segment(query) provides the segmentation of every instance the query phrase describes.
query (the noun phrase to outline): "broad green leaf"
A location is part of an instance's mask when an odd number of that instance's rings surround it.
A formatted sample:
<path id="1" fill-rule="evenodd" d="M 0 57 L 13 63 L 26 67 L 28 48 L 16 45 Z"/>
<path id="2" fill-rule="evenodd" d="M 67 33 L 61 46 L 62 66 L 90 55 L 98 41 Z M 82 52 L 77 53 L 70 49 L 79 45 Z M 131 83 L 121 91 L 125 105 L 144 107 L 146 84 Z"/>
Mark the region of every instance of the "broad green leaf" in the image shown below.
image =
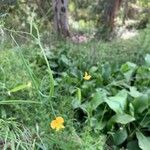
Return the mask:
<path id="1" fill-rule="evenodd" d="M 149 128 L 150 126 L 150 114 L 148 115 L 146 117 L 142 118 L 141 117 L 142 121 L 140 123 L 140 125 L 144 128 Z"/>
<path id="2" fill-rule="evenodd" d="M 67 55 L 61 55 L 61 56 L 60 60 L 63 61 L 61 62 L 67 66 L 70 66 L 71 64 L 70 60 L 65 56 Z"/>
<path id="3" fill-rule="evenodd" d="M 92 73 L 97 71 L 98 69 L 98 67 L 94 66 L 90 68 L 89 72 L 91 72 Z"/>
<path id="4" fill-rule="evenodd" d="M 74 77 L 78 79 L 78 78 L 81 79 L 83 78 L 82 73 L 80 70 L 79 71 L 77 67 L 73 67 L 72 69 L 71 67 L 69 74 Z M 77 82 L 78 82 L 78 81 L 77 80 Z"/>
<path id="5" fill-rule="evenodd" d="M 114 144 L 116 145 L 120 145 L 121 144 L 127 139 L 128 135 L 126 129 L 127 128 L 123 128 L 119 129 L 116 133 L 115 131 L 115 134 L 111 135 L 113 136 Z"/>
<path id="6" fill-rule="evenodd" d="M 106 91 L 102 89 L 98 89 L 96 93 L 94 93 L 92 100 L 90 102 L 91 109 L 94 110 L 101 104 L 105 101 L 106 97 L 107 91 Z"/>
<path id="7" fill-rule="evenodd" d="M 89 116 L 90 116 L 90 111 L 88 107 L 87 103 L 83 103 L 85 104 L 82 104 L 78 107 Z"/>
<path id="8" fill-rule="evenodd" d="M 117 123 L 124 124 L 124 125 L 134 121 L 136 119 L 134 117 L 127 114 L 117 114 L 115 115 L 111 118 L 109 122 L 110 124 Z"/>
<path id="9" fill-rule="evenodd" d="M 130 87 L 130 90 L 129 95 L 130 95 L 135 98 L 140 97 L 138 96 L 142 96 L 142 92 L 141 94 L 139 91 L 138 92 L 136 87 Z"/>
<path id="10" fill-rule="evenodd" d="M 136 134 L 138 141 L 139 147 L 143 150 L 150 150 L 150 142 L 149 138 L 145 136 L 140 132 L 136 132 Z"/>
<path id="11" fill-rule="evenodd" d="M 135 118 L 127 114 L 122 114 L 120 115 L 116 115 L 114 118 L 115 122 L 123 124 L 127 124 L 135 120 Z"/>
<path id="12" fill-rule="evenodd" d="M 138 144 L 137 140 L 132 141 L 128 142 L 127 146 L 127 150 L 141 150 L 138 145 Z"/>
<path id="13" fill-rule="evenodd" d="M 136 64 L 129 62 L 126 63 L 121 66 L 121 71 L 124 75 L 127 81 L 131 81 L 130 80 L 134 71 L 136 70 L 137 66 Z"/>
<path id="14" fill-rule="evenodd" d="M 149 104 L 148 100 L 149 102 L 149 98 L 147 94 L 143 94 L 143 95 L 137 98 L 135 98 L 135 99 L 132 103 L 134 108 L 137 113 L 141 113 L 146 109 L 148 108 Z"/>
<path id="15" fill-rule="evenodd" d="M 150 54 L 147 54 L 145 57 L 145 61 L 148 66 L 150 66 Z"/>
<path id="16" fill-rule="evenodd" d="M 92 117 L 91 119 L 90 117 L 90 126 L 94 128 L 96 130 L 101 130 L 105 127 L 106 123 L 105 121 L 102 122 L 100 121 L 96 118 Z"/>
<path id="17" fill-rule="evenodd" d="M 115 96 L 107 98 L 106 102 L 110 108 L 118 114 L 123 114 L 125 112 L 127 104 L 127 91 L 125 90 L 121 90 L 123 91 L 119 91 L 119 93 Z"/>
<path id="18" fill-rule="evenodd" d="M 75 98 L 72 102 L 72 105 L 74 109 L 75 109 L 80 107 L 81 103 L 79 99 Z"/>
<path id="19" fill-rule="evenodd" d="M 138 68 L 136 75 L 136 82 L 137 86 L 139 86 L 140 89 L 142 86 L 149 86 L 150 84 L 150 68 L 145 66 L 142 66 Z"/>

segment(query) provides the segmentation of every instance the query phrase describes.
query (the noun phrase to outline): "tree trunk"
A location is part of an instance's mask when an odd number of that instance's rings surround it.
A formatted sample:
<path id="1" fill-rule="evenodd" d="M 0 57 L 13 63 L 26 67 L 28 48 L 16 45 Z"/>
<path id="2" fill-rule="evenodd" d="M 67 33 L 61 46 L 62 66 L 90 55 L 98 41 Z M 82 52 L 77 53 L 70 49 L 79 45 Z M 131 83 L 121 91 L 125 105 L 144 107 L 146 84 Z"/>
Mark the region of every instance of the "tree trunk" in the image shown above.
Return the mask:
<path id="1" fill-rule="evenodd" d="M 97 22 L 98 28 L 98 33 L 97 31 L 96 36 L 104 40 L 109 40 L 114 30 L 115 20 L 116 15 L 120 7 L 122 0 L 99 0 L 97 10 L 99 12 L 100 16 L 98 20 L 98 24 Z"/>
<path id="2" fill-rule="evenodd" d="M 128 2 L 129 4 L 129 0 L 124 0 L 123 5 L 123 13 L 122 24 L 125 25 L 125 20 L 126 20 L 128 16 L 127 17 L 128 13 L 129 6 Z"/>
<path id="3" fill-rule="evenodd" d="M 68 0 L 53 0 L 53 4 L 54 18 L 54 23 L 56 32 L 61 35 L 66 36 L 64 37 L 70 36 L 68 23 L 67 8 Z"/>
<path id="4" fill-rule="evenodd" d="M 113 31 L 114 27 L 114 22 L 116 15 L 117 12 L 121 4 L 121 1 L 123 0 L 103 0 L 105 1 L 104 4 L 104 11 L 103 11 L 101 19 L 102 23 L 103 24 L 111 30 L 109 31 Z"/>

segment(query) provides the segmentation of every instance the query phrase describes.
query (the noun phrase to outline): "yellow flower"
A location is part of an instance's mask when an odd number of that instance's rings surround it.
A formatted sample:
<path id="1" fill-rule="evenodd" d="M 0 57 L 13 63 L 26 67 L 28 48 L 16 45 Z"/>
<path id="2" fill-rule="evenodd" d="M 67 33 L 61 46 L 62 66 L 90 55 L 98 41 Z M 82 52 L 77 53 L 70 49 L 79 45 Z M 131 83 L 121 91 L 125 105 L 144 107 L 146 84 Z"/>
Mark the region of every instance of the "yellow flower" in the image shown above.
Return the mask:
<path id="1" fill-rule="evenodd" d="M 60 131 L 58 130 L 65 128 L 63 124 L 64 123 L 64 119 L 61 117 L 56 117 L 56 119 L 51 122 L 50 125 L 52 129 L 56 129 L 56 131 Z"/>
<path id="2" fill-rule="evenodd" d="M 91 75 L 89 75 L 86 71 L 85 74 L 83 78 L 85 80 L 90 80 L 91 79 Z"/>

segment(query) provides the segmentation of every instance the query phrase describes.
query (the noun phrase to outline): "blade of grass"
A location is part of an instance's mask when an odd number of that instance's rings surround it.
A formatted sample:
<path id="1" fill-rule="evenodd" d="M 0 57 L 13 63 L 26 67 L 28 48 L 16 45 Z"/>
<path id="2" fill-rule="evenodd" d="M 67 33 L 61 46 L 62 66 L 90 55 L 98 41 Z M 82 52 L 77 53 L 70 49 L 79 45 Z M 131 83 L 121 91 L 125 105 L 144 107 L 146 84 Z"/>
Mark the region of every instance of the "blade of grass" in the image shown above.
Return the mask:
<path id="1" fill-rule="evenodd" d="M 37 41 L 40 48 L 42 52 L 48 68 L 48 71 L 50 79 L 50 90 L 49 94 L 50 98 L 54 96 L 54 80 L 51 68 L 50 69 L 50 64 L 49 63 L 46 55 L 43 47 L 41 43 L 39 30 L 38 29 L 36 25 L 34 23 L 34 28 L 36 29 L 37 35 Z"/>
<path id="2" fill-rule="evenodd" d="M 37 102 L 29 100 L 3 100 L 5 101 L 0 101 L 0 105 L 4 105 L 15 104 L 30 104 L 28 103 L 33 104 L 41 104 L 41 102 Z"/>
<path id="3" fill-rule="evenodd" d="M 38 93 L 39 93 L 38 86 L 33 76 L 33 74 L 31 70 L 24 57 L 21 51 L 22 50 L 18 50 L 18 52 L 24 65 L 25 65 L 25 67 L 32 81 L 34 86 Z M 20 47 L 13 36 L 11 32 L 11 36 L 13 40 L 17 46 L 19 49 Z"/>
<path id="4" fill-rule="evenodd" d="M 49 63 L 43 47 L 41 43 L 39 30 L 38 29 L 36 25 L 34 23 L 34 28 L 35 28 L 37 33 L 37 37 L 33 36 L 30 32 L 29 36 L 30 35 L 35 39 L 39 46 L 42 52 L 48 68 L 48 72 L 50 79 L 50 87 L 49 96 L 51 108 L 54 116 L 56 116 L 53 106 L 51 102 L 51 99 L 54 95 L 54 80 L 51 68 L 50 69 L 50 65 Z M 35 80 L 33 76 L 33 74 L 30 67 L 29 66 L 26 61 L 21 51 L 19 51 L 20 56 L 30 76 L 37 91 L 40 96 L 42 96 L 40 91 L 39 90 Z M 11 36 L 13 40 L 18 47 L 19 49 L 20 47 L 13 36 L 11 32 Z"/>

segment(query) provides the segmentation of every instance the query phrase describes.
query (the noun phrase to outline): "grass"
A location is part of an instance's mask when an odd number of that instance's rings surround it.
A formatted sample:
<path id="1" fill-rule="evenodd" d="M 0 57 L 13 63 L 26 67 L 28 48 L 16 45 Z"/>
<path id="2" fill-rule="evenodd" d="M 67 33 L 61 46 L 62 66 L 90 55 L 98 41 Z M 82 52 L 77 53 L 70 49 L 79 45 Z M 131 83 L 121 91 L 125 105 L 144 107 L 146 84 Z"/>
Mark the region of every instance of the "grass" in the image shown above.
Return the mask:
<path id="1" fill-rule="evenodd" d="M 78 120 L 77 116 L 78 110 L 72 108 L 72 101 L 77 97 L 76 93 L 78 86 L 78 82 L 81 81 L 84 71 L 94 70 L 98 66 L 105 62 L 117 65 L 129 61 L 140 63 L 142 63 L 144 55 L 150 52 L 149 45 L 150 47 L 150 29 L 148 28 L 141 32 L 140 35 L 133 39 L 127 40 L 117 40 L 107 43 L 94 40 L 87 43 L 75 44 L 69 41 L 50 41 L 50 45 L 46 44 L 43 46 L 38 38 L 38 43 L 30 43 L 22 45 L 19 47 L 14 44 L 4 42 L 0 47 L 0 127 L 0 145 L 4 150 L 11 146 L 11 149 L 47 149 L 45 150 L 53 149 L 59 150 L 64 149 L 95 150 L 102 150 L 106 146 L 105 142 L 107 137 L 99 132 L 94 132 L 92 128 L 87 123 L 83 123 L 85 120 L 84 116 Z M 64 117 L 65 123 L 65 129 L 62 131 L 57 133 L 50 128 L 49 124 L 55 117 L 55 115 Z M 86 89 L 86 84 L 83 83 L 82 87 Z M 92 80 L 88 84 L 92 87 Z M 31 86 L 26 86 L 26 85 L 31 82 Z M 90 90 L 94 90 L 89 88 L 89 94 L 90 96 Z M 45 51 L 45 46 L 48 49 Z M 53 77 L 52 75 L 51 68 L 53 72 Z M 86 97 L 83 92 L 82 94 Z M 9 91 L 14 91 L 10 93 Z"/>

